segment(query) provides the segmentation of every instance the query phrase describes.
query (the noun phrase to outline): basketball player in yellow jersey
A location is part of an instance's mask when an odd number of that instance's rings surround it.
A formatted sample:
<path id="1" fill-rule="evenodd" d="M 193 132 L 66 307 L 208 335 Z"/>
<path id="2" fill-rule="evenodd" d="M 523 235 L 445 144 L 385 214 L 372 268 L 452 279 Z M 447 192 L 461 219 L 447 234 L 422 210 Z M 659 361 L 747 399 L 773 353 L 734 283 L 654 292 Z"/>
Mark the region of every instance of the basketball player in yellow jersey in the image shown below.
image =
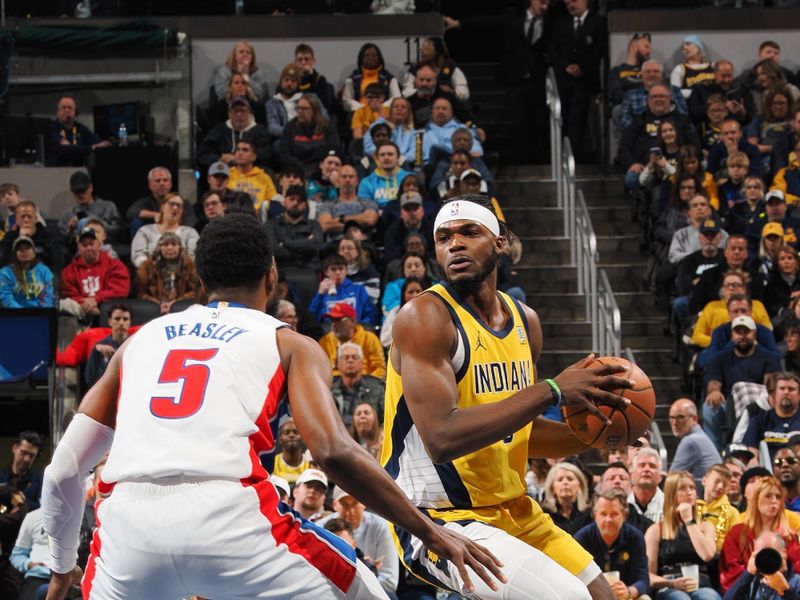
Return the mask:
<path id="1" fill-rule="evenodd" d="M 432 519 L 488 547 L 503 563 L 508 582 L 496 591 L 478 582 L 473 598 L 489 599 L 586 600 L 614 600 L 614 595 L 589 553 L 557 526 L 526 493 L 525 476 L 528 457 L 563 457 L 586 449 L 564 425 L 538 417 L 555 402 L 581 406 L 601 416 L 596 403 L 624 407 L 629 401 L 606 390 L 632 386 L 628 380 L 614 376 L 622 367 L 585 368 L 592 356 L 570 367 L 551 380 L 535 383 L 535 364 L 542 346 L 542 331 L 535 311 L 496 290 L 498 256 L 510 235 L 482 196 L 464 195 L 442 206 L 434 224 L 434 241 L 438 260 L 447 283 L 434 286 L 404 306 L 395 320 L 387 381 L 382 464 L 414 504 Z M 463 594 L 461 578 L 455 570 L 412 535 L 396 527 L 392 531 L 403 562 L 418 578 Z"/>

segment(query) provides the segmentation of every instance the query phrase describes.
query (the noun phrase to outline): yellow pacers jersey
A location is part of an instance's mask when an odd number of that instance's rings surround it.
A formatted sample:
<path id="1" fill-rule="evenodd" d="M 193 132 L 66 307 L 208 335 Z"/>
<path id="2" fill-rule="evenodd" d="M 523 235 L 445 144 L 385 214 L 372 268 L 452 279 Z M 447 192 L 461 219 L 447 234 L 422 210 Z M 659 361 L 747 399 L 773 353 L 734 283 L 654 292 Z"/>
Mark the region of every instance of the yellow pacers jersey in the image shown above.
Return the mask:
<path id="1" fill-rule="evenodd" d="M 404 400 L 401 377 L 389 363 L 385 399 L 384 442 L 381 462 L 415 506 L 429 508 L 463 508 L 493 506 L 526 494 L 525 478 L 531 422 L 521 423 L 521 429 L 514 434 L 489 446 L 445 464 L 434 464 L 428 456 Z M 497 402 L 534 383 L 534 370 L 527 323 L 520 305 L 505 293 L 497 292 L 510 317 L 503 331 L 491 330 L 466 303 L 460 302 L 456 292 L 450 286 L 438 284 L 426 291 L 441 300 L 448 309 L 458 333 L 458 347 L 451 361 L 456 376 L 459 408 Z M 414 373 L 404 372 L 403 377 L 414 377 Z"/>

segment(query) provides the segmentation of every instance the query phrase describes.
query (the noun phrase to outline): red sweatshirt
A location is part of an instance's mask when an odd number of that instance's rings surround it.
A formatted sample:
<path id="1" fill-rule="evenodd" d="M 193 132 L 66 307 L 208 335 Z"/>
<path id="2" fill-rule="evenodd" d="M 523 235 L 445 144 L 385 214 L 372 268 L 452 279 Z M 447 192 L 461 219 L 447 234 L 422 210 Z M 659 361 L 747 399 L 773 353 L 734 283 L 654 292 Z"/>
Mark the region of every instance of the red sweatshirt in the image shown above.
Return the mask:
<path id="1" fill-rule="evenodd" d="M 94 265 L 87 265 L 79 255 L 63 269 L 61 276 L 60 294 L 62 298 L 70 298 L 80 303 L 87 297 L 93 296 L 98 304 L 111 299 L 127 298 L 130 287 L 130 275 L 124 264 L 118 259 L 114 259 L 104 252 L 100 252 L 99 259 Z"/>

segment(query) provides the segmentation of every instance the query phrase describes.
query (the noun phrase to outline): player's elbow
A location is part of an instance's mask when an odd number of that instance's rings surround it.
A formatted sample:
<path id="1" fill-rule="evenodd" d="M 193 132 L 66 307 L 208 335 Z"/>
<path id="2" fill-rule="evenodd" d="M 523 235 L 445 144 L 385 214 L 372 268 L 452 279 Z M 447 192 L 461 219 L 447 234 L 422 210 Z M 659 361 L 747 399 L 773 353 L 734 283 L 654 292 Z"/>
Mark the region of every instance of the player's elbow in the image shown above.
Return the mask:
<path id="1" fill-rule="evenodd" d="M 438 439 L 424 442 L 426 449 L 431 459 L 434 464 L 443 464 L 451 461 L 457 458 L 461 455 L 451 442 L 443 437 L 439 437 Z"/>

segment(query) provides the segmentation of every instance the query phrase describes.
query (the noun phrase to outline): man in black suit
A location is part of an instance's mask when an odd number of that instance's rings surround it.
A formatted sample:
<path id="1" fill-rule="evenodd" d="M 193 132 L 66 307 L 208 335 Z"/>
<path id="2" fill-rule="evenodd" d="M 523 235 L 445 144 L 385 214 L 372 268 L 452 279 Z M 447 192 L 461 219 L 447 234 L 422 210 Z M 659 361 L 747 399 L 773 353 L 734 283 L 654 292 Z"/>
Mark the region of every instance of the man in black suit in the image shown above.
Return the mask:
<path id="1" fill-rule="evenodd" d="M 501 76 L 509 85 L 508 104 L 514 124 L 520 128 L 514 138 L 514 154 L 524 159 L 543 160 L 548 149 L 549 125 L 546 105 L 545 82 L 548 65 L 547 53 L 553 29 L 554 21 L 548 12 L 549 0 L 529 0 L 527 6 L 508 13 L 503 23 L 503 53 L 500 65 Z"/>
<path id="2" fill-rule="evenodd" d="M 516 7 L 506 9 L 501 15 L 460 21 L 444 16 L 445 29 L 461 28 L 471 35 L 483 35 L 500 30 L 503 45 L 499 71 L 500 78 L 508 85 L 507 105 L 515 130 L 513 138 L 515 157 L 524 160 L 545 161 L 549 147 L 549 125 L 545 91 L 546 72 L 549 65 L 547 54 L 555 20 L 553 11 L 549 10 L 550 0 L 522 0 Z"/>
<path id="3" fill-rule="evenodd" d="M 575 153 L 581 149 L 587 117 L 590 112 L 592 94 L 600 91 L 600 75 L 599 68 L 602 57 L 606 54 L 607 33 L 604 19 L 595 13 L 590 13 L 588 9 L 588 0 L 565 0 L 568 14 L 558 19 L 550 44 L 549 57 L 555 71 L 561 103 L 564 128 Z"/>

